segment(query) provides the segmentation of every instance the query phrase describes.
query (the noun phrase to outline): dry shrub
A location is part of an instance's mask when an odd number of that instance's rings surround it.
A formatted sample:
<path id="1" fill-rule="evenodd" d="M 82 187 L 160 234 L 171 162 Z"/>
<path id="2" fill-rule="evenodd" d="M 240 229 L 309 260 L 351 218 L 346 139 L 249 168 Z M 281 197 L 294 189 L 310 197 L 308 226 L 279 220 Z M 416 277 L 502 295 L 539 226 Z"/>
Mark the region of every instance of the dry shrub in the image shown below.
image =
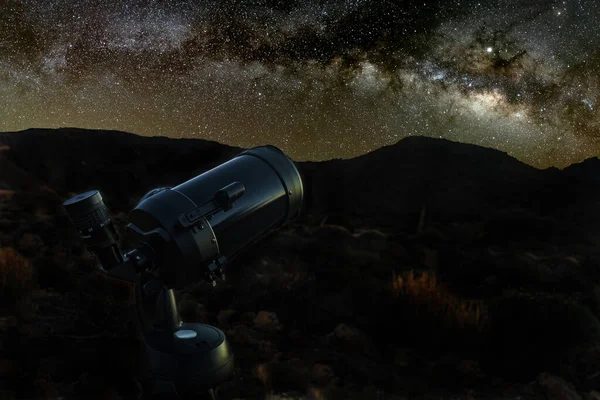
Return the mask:
<path id="1" fill-rule="evenodd" d="M 395 297 L 402 297 L 410 306 L 418 316 L 444 322 L 448 327 L 457 328 L 474 328 L 482 332 L 487 326 L 488 318 L 487 309 L 482 301 L 477 301 L 462 299 L 453 294 L 439 282 L 435 274 L 424 272 L 417 278 L 413 270 L 401 276 L 393 275 L 393 292 Z"/>
<path id="2" fill-rule="evenodd" d="M 16 250 L 10 247 L 0 248 L 0 284 L 1 296 L 5 298 L 12 298 L 16 300 L 33 289 L 34 284 L 33 273 L 33 269 L 28 259 L 19 254 Z"/>
<path id="3" fill-rule="evenodd" d="M 11 200 L 15 193 L 15 191 L 14 190 L 4 189 L 0 189 L 0 198 Z"/>

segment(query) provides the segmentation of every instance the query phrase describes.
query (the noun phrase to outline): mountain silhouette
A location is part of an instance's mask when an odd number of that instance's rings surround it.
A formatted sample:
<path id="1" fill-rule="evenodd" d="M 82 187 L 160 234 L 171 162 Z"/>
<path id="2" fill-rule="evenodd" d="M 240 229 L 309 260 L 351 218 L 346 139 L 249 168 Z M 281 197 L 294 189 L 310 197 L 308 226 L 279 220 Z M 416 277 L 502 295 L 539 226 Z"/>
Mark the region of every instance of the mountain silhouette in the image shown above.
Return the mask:
<path id="1" fill-rule="evenodd" d="M 446 220 L 459 219 L 478 219 L 490 216 L 500 210 L 526 210 L 541 216 L 550 215 L 559 218 L 578 219 L 586 230 L 598 220 L 596 208 L 600 199 L 600 160 L 593 158 L 561 170 L 554 168 L 539 170 L 495 149 L 425 137 L 408 137 L 396 143 L 352 159 L 297 163 L 305 182 L 305 209 L 319 213 L 339 214 L 367 225 L 405 228 L 407 224 L 415 224 L 424 206 L 429 217 Z M 3 167 L 0 181 L 6 188 L 35 187 L 45 184 L 64 197 L 71 193 L 97 188 L 103 192 L 108 203 L 122 211 L 132 208 L 144 193 L 157 186 L 174 186 L 230 159 L 244 149 L 198 139 L 174 139 L 163 137 L 144 137 L 117 131 L 100 131 L 66 128 L 57 130 L 31 129 L 21 132 L 0 134 L 0 141 L 5 147 L 1 159 Z"/>

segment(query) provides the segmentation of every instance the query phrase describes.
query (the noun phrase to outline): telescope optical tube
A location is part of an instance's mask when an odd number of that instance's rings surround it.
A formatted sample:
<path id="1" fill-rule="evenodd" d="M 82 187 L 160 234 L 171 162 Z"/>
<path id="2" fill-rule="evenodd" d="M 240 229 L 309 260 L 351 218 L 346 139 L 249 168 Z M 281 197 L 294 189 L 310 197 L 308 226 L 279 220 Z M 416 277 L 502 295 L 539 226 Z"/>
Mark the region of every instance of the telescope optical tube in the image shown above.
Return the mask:
<path id="1" fill-rule="evenodd" d="M 130 214 L 128 229 L 132 243 L 147 243 L 157 254 L 155 261 L 161 272 L 161 280 L 171 287 L 178 288 L 201 278 L 219 268 L 244 248 L 299 215 L 303 199 L 303 186 L 300 174 L 294 163 L 280 150 L 273 146 L 264 146 L 245 151 L 229 161 L 222 164 L 175 187 L 161 189 L 145 196 Z"/>

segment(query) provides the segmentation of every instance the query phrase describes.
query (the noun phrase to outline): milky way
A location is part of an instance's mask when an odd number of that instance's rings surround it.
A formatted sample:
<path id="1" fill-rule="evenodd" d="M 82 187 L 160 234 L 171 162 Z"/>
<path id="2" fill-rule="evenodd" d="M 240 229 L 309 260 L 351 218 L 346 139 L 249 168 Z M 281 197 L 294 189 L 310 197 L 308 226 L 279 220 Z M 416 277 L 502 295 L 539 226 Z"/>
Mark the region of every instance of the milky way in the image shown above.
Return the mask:
<path id="1" fill-rule="evenodd" d="M 13 131 L 34 127 L 73 127 L 122 130 L 148 136 L 197 137 L 245 147 L 270 143 L 280 147 L 296 160 L 318 160 L 353 157 L 393 143 L 409 135 L 436 137 L 496 148 L 538 168 L 561 167 L 600 154 L 600 9 L 594 0 L 540 1 L 508 0 L 500 2 L 454 1 L 316 0 L 200 1 L 78 1 L 4 0 L 0 5 L 0 131 Z"/>

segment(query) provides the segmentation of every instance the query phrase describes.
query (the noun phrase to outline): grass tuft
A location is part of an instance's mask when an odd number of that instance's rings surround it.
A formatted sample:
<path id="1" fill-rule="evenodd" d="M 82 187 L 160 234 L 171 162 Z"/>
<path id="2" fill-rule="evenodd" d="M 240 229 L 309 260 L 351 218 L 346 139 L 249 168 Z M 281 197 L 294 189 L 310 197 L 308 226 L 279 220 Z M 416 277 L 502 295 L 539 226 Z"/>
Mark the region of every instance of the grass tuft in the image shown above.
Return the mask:
<path id="1" fill-rule="evenodd" d="M 398 276 L 393 272 L 393 291 L 394 297 L 404 300 L 414 312 L 417 317 L 435 320 L 452 329 L 474 329 L 481 332 L 488 327 L 488 316 L 487 309 L 482 301 L 468 300 L 460 298 L 449 291 L 437 278 L 433 273 L 424 272 L 417 276 L 413 270 Z"/>
<path id="2" fill-rule="evenodd" d="M 0 286 L 1 296 L 5 300 L 12 299 L 16 301 L 30 292 L 34 287 L 33 269 L 28 259 L 24 257 L 11 247 L 0 248 Z"/>

